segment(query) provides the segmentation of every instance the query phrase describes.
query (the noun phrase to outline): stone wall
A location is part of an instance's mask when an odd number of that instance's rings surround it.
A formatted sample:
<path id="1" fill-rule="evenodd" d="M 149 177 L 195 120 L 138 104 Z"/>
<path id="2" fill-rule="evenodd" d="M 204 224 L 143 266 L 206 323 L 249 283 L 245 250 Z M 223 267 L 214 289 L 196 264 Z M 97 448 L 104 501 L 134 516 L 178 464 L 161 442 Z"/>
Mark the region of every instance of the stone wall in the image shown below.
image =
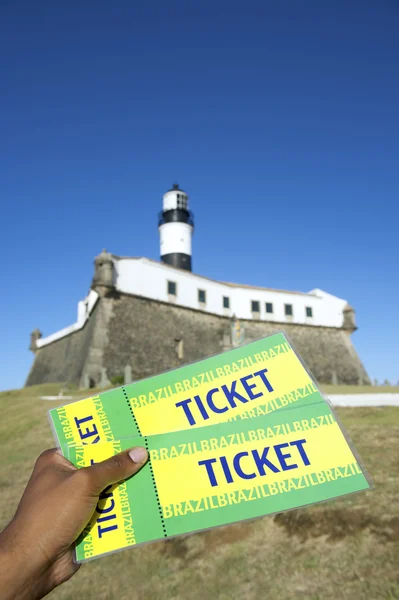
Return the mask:
<path id="1" fill-rule="evenodd" d="M 133 296 L 122 295 L 114 301 L 113 314 L 109 324 L 108 344 L 104 351 L 104 360 L 109 377 L 123 373 L 124 365 L 131 364 L 133 379 L 141 378 L 179 366 L 222 351 L 223 331 L 229 327 L 230 320 L 197 311 Z M 179 360 L 177 350 L 178 340 L 183 340 L 183 359 Z"/>
<path id="2" fill-rule="evenodd" d="M 176 367 L 222 351 L 228 347 L 226 342 L 230 333 L 231 319 L 144 298 L 122 294 L 99 300 L 88 323 L 82 330 L 39 350 L 26 385 L 47 381 L 68 381 L 80 384 L 86 369 L 95 384 L 99 383 L 101 367 L 105 367 L 109 379 L 117 375 L 122 375 L 126 365 L 130 365 L 135 380 Z M 348 384 L 369 383 L 368 377 L 351 342 L 349 332 L 341 329 L 289 324 L 278 324 L 252 320 L 241 322 L 245 329 L 245 342 L 282 330 L 287 334 L 318 381 Z"/>
<path id="3" fill-rule="evenodd" d="M 91 316 L 82 329 L 75 332 L 36 350 L 34 361 L 26 382 L 26 386 L 49 382 L 67 382 L 79 384 L 81 380 L 86 360 L 89 353 L 93 334 L 96 324 L 97 308 L 95 308 Z"/>
<path id="4" fill-rule="evenodd" d="M 109 323 L 108 344 L 104 351 L 104 362 L 109 376 L 123 373 L 123 367 L 129 363 L 132 368 L 133 378 L 141 378 L 220 352 L 226 347 L 225 340 L 230 332 L 230 319 L 172 305 L 132 296 L 122 295 L 114 302 L 113 315 Z M 338 383 L 352 384 L 369 383 L 368 377 L 351 342 L 349 332 L 340 329 L 288 324 L 274 324 L 261 321 L 241 321 L 245 329 L 245 342 L 251 341 L 281 330 L 288 335 L 316 378 L 321 382 L 332 382 L 335 378 Z M 183 340 L 183 360 L 177 359 L 176 340 Z"/>

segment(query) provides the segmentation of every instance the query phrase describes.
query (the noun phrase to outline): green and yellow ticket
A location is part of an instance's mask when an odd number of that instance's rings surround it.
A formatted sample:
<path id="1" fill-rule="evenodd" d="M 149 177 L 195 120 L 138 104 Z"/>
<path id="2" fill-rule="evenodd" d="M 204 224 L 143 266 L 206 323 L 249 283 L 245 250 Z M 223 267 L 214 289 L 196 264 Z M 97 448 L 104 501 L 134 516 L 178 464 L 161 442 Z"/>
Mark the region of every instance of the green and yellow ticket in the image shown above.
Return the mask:
<path id="1" fill-rule="evenodd" d="M 242 420 L 180 431 L 68 448 L 69 459 L 78 467 L 88 466 L 136 445 L 146 445 L 151 459 L 136 476 L 120 484 L 106 489 L 100 497 L 93 519 L 83 533 L 76 546 L 76 557 L 79 562 L 141 543 L 183 534 L 278 512 L 369 489 L 370 485 L 364 472 L 336 421 L 328 404 L 322 400 L 315 403 L 285 411 L 278 411 L 253 419 Z M 272 382 L 273 367 L 271 363 L 268 373 Z"/>
<path id="2" fill-rule="evenodd" d="M 267 415 L 297 406 L 307 406 L 324 400 L 315 383 L 283 333 L 279 333 L 195 363 L 58 408 L 50 410 L 50 417 L 58 444 L 65 451 L 66 446 L 93 444 L 100 442 L 109 442 L 126 437 L 151 435 L 186 429 L 193 429 L 222 422 Z"/>

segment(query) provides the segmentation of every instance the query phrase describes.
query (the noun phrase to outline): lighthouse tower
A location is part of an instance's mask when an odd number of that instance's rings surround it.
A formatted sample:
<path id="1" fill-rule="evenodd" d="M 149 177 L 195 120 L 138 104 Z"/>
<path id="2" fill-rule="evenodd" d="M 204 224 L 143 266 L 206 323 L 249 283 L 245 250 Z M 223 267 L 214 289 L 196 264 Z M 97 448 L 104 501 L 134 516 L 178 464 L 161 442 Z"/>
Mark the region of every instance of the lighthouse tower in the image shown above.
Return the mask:
<path id="1" fill-rule="evenodd" d="M 178 184 L 174 184 L 172 189 L 166 192 L 163 196 L 163 210 L 159 216 L 160 248 L 160 253 L 161 261 L 167 264 L 187 270 L 192 271 L 192 236 L 194 225 L 193 216 L 189 209 L 188 200 L 188 196 L 184 191 L 179 188 Z"/>

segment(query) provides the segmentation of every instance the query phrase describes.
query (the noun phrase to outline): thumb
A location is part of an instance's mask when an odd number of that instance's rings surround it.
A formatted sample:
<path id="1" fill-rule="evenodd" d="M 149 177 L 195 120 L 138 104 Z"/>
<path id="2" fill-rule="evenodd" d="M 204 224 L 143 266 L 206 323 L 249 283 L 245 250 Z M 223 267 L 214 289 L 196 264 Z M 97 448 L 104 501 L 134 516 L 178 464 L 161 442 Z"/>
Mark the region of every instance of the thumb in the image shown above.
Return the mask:
<path id="1" fill-rule="evenodd" d="M 148 460 L 148 451 L 143 447 L 136 447 L 111 457 L 104 461 L 92 465 L 83 469 L 89 477 L 90 490 L 93 494 L 98 495 L 108 486 L 119 482 L 128 478 L 138 472 Z"/>

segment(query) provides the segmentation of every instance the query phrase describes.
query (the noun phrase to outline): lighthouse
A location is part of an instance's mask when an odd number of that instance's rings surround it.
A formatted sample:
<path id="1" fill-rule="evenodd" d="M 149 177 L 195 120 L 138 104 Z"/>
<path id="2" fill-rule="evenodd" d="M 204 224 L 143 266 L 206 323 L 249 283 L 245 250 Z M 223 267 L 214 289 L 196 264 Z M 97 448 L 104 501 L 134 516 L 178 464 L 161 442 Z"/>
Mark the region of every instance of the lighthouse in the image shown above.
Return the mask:
<path id="1" fill-rule="evenodd" d="M 193 216 L 189 208 L 189 201 L 187 193 L 180 189 L 178 184 L 174 184 L 172 188 L 163 195 L 163 209 L 159 216 L 160 250 L 160 257 L 162 262 L 169 265 L 190 271 L 192 270 L 192 237 L 194 226 Z"/>

